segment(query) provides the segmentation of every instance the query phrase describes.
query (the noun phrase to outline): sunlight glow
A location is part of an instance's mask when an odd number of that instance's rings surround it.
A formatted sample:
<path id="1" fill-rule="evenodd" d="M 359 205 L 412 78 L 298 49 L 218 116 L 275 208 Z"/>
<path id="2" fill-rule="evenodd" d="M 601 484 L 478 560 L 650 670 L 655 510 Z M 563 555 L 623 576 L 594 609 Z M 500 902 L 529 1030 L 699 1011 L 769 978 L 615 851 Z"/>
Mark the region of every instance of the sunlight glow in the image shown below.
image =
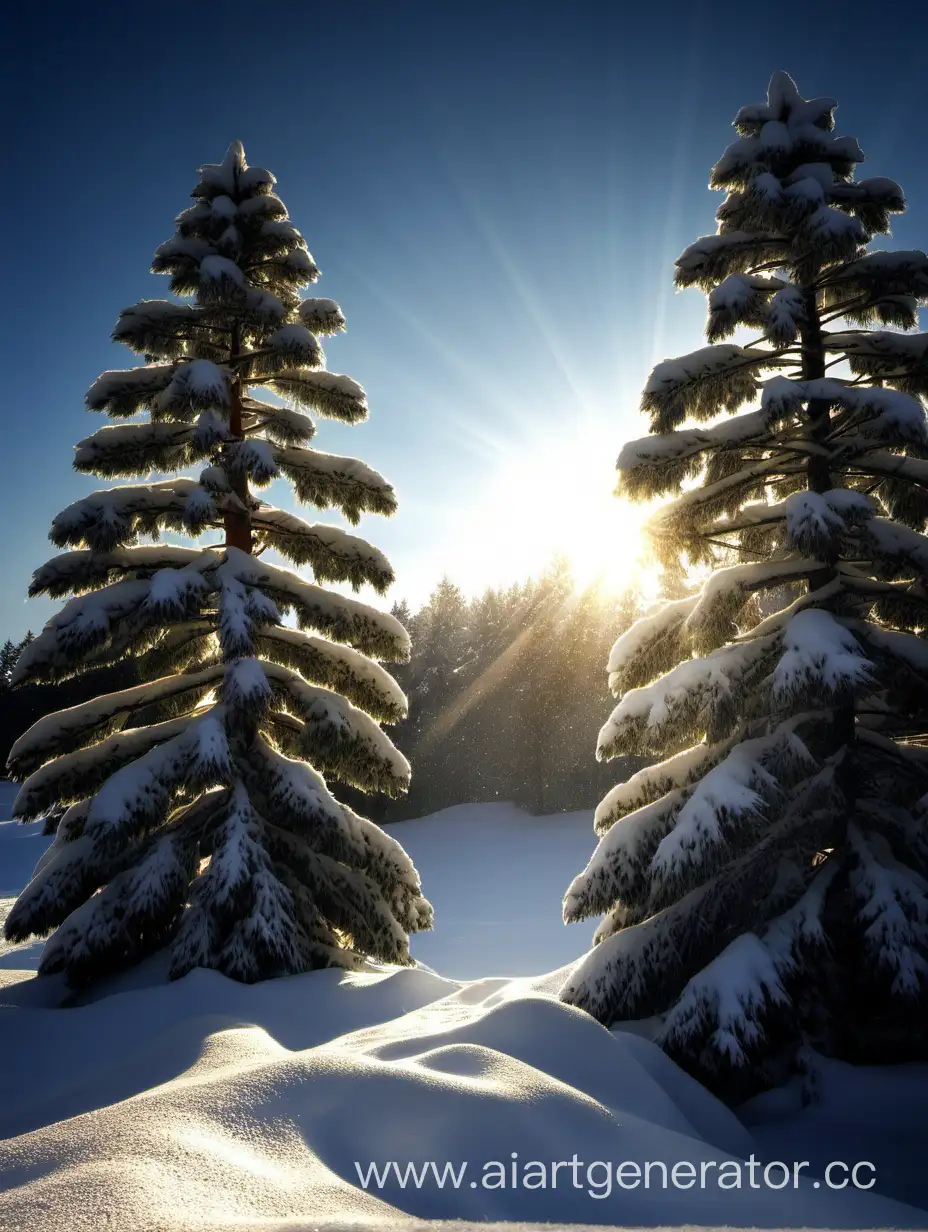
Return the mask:
<path id="1" fill-rule="evenodd" d="M 651 505 L 635 504 L 615 496 L 614 462 L 620 444 L 614 426 L 600 422 L 584 425 L 569 438 L 550 441 L 543 447 L 502 460 L 495 480 L 476 498 L 466 516 L 467 534 L 457 546 L 452 573 L 471 593 L 541 574 L 557 555 L 568 560 L 577 590 L 597 583 L 609 594 L 618 594 L 632 587 L 649 598 L 656 592 L 657 572 L 642 530 L 652 511 Z"/>

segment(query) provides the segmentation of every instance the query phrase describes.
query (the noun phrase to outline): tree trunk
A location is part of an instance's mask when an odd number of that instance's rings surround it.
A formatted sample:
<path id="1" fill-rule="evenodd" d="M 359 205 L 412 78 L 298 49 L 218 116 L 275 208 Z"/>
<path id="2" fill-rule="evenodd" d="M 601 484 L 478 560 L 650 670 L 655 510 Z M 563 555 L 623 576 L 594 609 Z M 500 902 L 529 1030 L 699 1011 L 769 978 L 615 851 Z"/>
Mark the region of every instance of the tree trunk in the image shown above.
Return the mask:
<path id="1" fill-rule="evenodd" d="M 249 554 L 253 551 L 248 485 L 247 476 L 243 471 L 235 476 L 230 476 L 232 491 L 242 505 L 242 509 L 227 510 L 224 515 L 224 527 L 227 546 L 237 548 Z M 237 440 L 243 440 L 242 379 L 237 375 L 232 383 L 229 422 L 230 435 Z M 233 368 L 241 347 L 240 331 L 236 326 L 233 331 L 230 359 L 230 364 Z"/>
<path id="2" fill-rule="evenodd" d="M 806 290 L 806 323 L 800 331 L 803 380 L 822 379 L 826 373 L 824 343 L 814 288 Z M 831 754 L 837 754 L 843 749 L 852 750 L 855 738 L 855 707 L 853 699 L 836 706 L 833 713 Z M 812 398 L 809 402 L 810 440 L 823 445 L 829 433 L 831 421 L 831 402 Z M 814 454 L 809 460 L 807 471 L 808 489 L 819 494 L 831 490 L 832 481 L 828 458 Z M 838 780 L 848 803 L 836 842 L 846 843 L 847 819 L 854 794 L 852 758 L 846 754 L 838 771 Z M 809 577 L 809 590 L 817 590 L 838 577 L 837 556 L 828 562 L 828 567 Z"/>
<path id="3" fill-rule="evenodd" d="M 806 294 L 806 310 L 807 322 L 800 331 L 803 380 L 819 379 L 825 377 L 825 352 L 814 289 L 807 289 Z M 810 400 L 809 405 L 810 438 L 817 443 L 822 443 L 828 434 L 830 423 L 830 403 L 826 400 Z M 811 491 L 822 493 L 831 489 L 831 479 L 828 459 L 820 456 L 812 456 L 808 464 L 808 486 Z"/>

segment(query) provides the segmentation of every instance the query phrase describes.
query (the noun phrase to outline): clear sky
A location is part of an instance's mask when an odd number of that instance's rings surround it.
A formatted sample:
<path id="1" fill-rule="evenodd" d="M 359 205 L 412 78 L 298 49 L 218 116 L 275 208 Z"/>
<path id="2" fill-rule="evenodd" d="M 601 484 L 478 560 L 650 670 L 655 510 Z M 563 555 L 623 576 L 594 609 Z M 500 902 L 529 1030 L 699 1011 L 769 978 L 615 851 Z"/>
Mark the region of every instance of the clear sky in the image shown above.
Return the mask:
<path id="1" fill-rule="evenodd" d="M 623 441 L 646 432 L 637 397 L 654 361 L 701 346 L 705 297 L 672 291 L 672 259 L 698 235 L 713 231 L 719 195 L 706 189 L 709 168 L 735 134 L 729 125 L 738 107 L 762 100 L 773 69 L 790 71 L 804 94 L 838 97 L 838 129 L 858 137 L 869 158 L 861 174 L 891 175 L 906 189 L 911 211 L 894 225 L 893 247 L 924 247 L 928 241 L 926 9 L 918 0 L 886 4 L 797 0 L 782 4 L 576 2 L 451 0 L 239 3 L 130 4 L 21 3 L 4 20 L 5 218 L 4 393 L 0 474 L 2 577 L 0 638 L 39 628 L 54 606 L 24 599 L 30 572 L 52 552 L 45 535 L 56 511 L 101 482 L 72 473 L 71 446 L 106 421 L 83 410 L 83 392 L 101 370 L 137 362 L 107 339 L 120 309 L 140 299 L 167 295 L 166 282 L 147 273 L 153 249 L 170 234 L 203 162 L 219 161 L 232 138 L 242 139 L 250 162 L 266 166 L 324 274 L 313 292 L 341 302 L 350 331 L 327 346 L 328 366 L 360 380 L 368 392 L 372 418 L 359 428 L 322 423 L 318 445 L 361 457 L 395 482 L 401 507 L 395 519 L 366 518 L 360 531 L 390 555 L 399 576 L 392 596 L 421 600 L 446 570 L 470 591 L 534 572 L 565 538 L 584 541 L 587 559 L 622 564 L 628 527 L 607 517 L 613 460 Z"/>

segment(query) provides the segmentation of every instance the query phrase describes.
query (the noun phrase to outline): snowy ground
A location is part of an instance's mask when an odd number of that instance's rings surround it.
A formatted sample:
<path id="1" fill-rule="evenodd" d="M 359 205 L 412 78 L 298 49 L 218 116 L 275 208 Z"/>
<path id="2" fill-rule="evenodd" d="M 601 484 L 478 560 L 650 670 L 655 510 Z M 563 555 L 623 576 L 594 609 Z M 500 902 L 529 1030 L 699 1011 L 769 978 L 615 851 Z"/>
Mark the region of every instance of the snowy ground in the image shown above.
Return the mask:
<path id="1" fill-rule="evenodd" d="M 624 1225 L 923 1227 L 927 1225 L 928 1066 L 864 1072 L 822 1063 L 823 1103 L 803 1113 L 789 1090 L 762 1097 L 738 1120 L 636 1032 L 610 1032 L 555 999 L 565 966 L 584 950 L 591 929 L 560 924 L 559 895 L 594 847 L 589 813 L 532 819 L 507 804 L 461 807 L 391 828 L 415 858 L 436 908 L 437 932 L 417 940 L 413 952 L 426 967 L 349 976 L 329 971 L 245 988 L 205 970 L 166 986 L 158 961 L 113 983 L 89 1001 L 62 1009 L 58 982 L 31 979 L 41 946 L 8 948 L 0 957 L 0 1047 L 6 1060 L 0 1079 L 0 1229 L 304 1228 L 353 1224 L 389 1228 L 402 1219 L 517 1220 Z M 811 1161 L 799 1190 L 750 1189 L 746 1169 L 742 1189 L 618 1188 L 603 1197 L 605 1161 L 717 1162 L 747 1158 L 753 1150 L 762 1160 Z M 46 844 L 37 826 L 0 825 L 0 896 L 15 894 Z M 468 1164 L 461 1186 L 391 1182 L 381 1190 L 360 1187 L 355 1164 Z M 878 1192 L 832 1191 L 814 1179 L 831 1159 L 875 1162 Z M 519 1167 L 535 1159 L 548 1164 L 548 1189 L 483 1187 L 485 1161 L 511 1161 Z M 582 1160 L 578 1187 L 565 1169 L 551 1188 L 551 1162 Z"/>

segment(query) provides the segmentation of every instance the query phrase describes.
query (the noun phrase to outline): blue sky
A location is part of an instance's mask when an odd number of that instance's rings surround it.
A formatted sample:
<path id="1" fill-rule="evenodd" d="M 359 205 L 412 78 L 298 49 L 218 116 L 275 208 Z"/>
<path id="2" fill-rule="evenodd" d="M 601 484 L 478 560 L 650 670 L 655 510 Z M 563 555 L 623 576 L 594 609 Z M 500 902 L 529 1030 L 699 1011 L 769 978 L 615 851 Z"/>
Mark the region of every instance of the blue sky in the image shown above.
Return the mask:
<path id="1" fill-rule="evenodd" d="M 120 308 L 167 291 L 147 270 L 154 247 L 169 236 L 203 162 L 218 161 L 232 138 L 243 140 L 250 161 L 268 167 L 323 273 L 316 292 L 341 302 L 350 330 L 327 347 L 329 367 L 357 378 L 369 392 L 371 421 L 355 429 L 322 423 L 320 447 L 360 456 L 395 482 L 401 510 L 391 521 L 368 517 L 361 531 L 389 554 L 399 577 L 392 595 L 421 599 L 445 570 L 471 590 L 531 573 L 565 535 L 586 542 L 588 556 L 621 559 L 623 535 L 591 515 L 591 492 L 607 502 L 613 459 L 624 440 L 646 432 L 637 397 L 654 361 L 701 346 L 704 296 L 672 291 L 672 259 L 697 236 L 712 231 L 720 196 L 706 189 L 709 168 L 733 135 L 729 122 L 740 105 L 762 100 L 771 71 L 787 69 L 805 94 L 838 97 L 838 129 L 858 137 L 868 157 L 864 173 L 890 175 L 904 186 L 911 210 L 894 226 L 893 247 L 924 247 L 928 238 L 924 55 L 928 20 L 912 0 L 885 8 L 892 20 L 873 19 L 873 5 L 803 2 L 750 10 L 735 4 L 511 3 L 323 3 L 118 5 L 21 5 L 6 22 L 5 111 L 7 118 L 5 388 L 0 466 L 4 562 L 0 638 L 40 627 L 53 605 L 24 599 L 31 570 L 53 552 L 45 537 L 54 513 L 98 483 L 70 470 L 72 445 L 105 421 L 82 410 L 83 393 L 101 369 L 133 365 L 133 355 L 107 340 Z"/>

